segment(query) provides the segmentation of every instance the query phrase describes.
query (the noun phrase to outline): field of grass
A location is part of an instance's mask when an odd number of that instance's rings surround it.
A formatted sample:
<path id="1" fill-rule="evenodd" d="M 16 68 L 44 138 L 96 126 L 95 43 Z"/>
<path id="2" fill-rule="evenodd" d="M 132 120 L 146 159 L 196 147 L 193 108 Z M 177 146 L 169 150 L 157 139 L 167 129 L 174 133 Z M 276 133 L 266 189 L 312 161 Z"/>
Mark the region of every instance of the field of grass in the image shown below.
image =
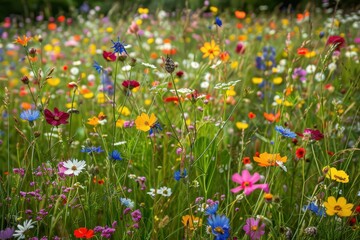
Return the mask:
<path id="1" fill-rule="evenodd" d="M 360 26 L 360 12 L 347 12 L 340 9 L 306 9 L 302 12 L 263 14 L 248 13 L 240 10 L 222 13 L 214 6 L 193 11 L 184 10 L 175 14 L 141 8 L 116 22 L 105 16 L 96 8 L 72 18 L 63 16 L 45 19 L 39 16 L 33 21 L 19 22 L 9 18 L 4 20 L 0 29 L 0 112 L 0 213 L 0 239 L 219 239 L 359 239 L 360 202 L 359 155 L 359 96 L 360 66 L 359 62 Z"/>

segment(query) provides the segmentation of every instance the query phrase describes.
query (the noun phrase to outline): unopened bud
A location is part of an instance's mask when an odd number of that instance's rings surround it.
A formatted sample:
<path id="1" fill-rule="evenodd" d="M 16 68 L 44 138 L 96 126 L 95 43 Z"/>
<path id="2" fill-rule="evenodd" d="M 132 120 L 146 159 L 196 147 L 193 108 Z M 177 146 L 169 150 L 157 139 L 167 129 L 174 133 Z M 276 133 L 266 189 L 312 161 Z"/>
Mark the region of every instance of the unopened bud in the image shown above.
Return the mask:
<path id="1" fill-rule="evenodd" d="M 25 84 L 29 84 L 29 78 L 27 76 L 23 76 L 21 79 L 21 81 Z"/>
<path id="2" fill-rule="evenodd" d="M 35 48 L 30 48 L 29 53 L 29 54 L 31 57 L 35 57 L 36 56 L 36 52 L 37 52 Z"/>

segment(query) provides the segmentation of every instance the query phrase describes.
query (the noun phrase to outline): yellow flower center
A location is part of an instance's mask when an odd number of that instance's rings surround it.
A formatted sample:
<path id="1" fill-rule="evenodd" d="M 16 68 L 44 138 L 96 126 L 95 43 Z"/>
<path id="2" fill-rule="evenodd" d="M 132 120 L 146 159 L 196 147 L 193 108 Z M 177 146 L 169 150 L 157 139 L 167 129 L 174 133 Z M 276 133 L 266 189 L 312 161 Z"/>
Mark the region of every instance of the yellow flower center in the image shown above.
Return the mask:
<path id="1" fill-rule="evenodd" d="M 259 226 L 251 226 L 251 230 L 253 231 L 257 231 L 258 227 Z"/>
<path id="2" fill-rule="evenodd" d="M 76 166 L 72 166 L 72 168 L 70 168 L 74 171 L 78 169 L 77 168 Z"/>
<path id="3" fill-rule="evenodd" d="M 341 211 L 342 209 L 342 207 L 338 205 L 335 205 L 334 208 L 335 211 Z"/>
<path id="4" fill-rule="evenodd" d="M 243 182 L 242 185 L 243 188 L 250 187 L 251 185 L 251 183 L 249 182 Z"/>
<path id="5" fill-rule="evenodd" d="M 146 122 L 145 120 L 144 125 L 149 126 L 149 122 L 147 120 Z"/>
<path id="6" fill-rule="evenodd" d="M 213 230 L 218 233 L 224 234 L 224 231 L 221 227 L 217 227 Z"/>

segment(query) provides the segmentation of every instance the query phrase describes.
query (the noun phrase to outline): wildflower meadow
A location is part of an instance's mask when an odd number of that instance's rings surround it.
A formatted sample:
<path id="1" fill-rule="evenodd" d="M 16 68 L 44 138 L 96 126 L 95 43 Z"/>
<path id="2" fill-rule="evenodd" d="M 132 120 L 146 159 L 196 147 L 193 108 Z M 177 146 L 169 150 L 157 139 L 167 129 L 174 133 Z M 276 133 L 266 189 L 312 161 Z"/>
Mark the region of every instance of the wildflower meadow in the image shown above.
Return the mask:
<path id="1" fill-rule="evenodd" d="M 20 19 L 9 16 L 1 20 L 0 33 L 0 163 L 0 239 L 214 239 L 219 240 L 234 239 L 360 239 L 359 114 L 360 52 L 360 11 L 333 7 L 308 5 L 300 9 L 269 12 L 223 9 L 206 0 L 200 8 L 169 11 L 139 7 L 122 17 L 111 11 L 103 13 L 101 7 L 84 4 L 72 14 L 66 13 L 48 17 L 36 12 L 33 18 Z"/>

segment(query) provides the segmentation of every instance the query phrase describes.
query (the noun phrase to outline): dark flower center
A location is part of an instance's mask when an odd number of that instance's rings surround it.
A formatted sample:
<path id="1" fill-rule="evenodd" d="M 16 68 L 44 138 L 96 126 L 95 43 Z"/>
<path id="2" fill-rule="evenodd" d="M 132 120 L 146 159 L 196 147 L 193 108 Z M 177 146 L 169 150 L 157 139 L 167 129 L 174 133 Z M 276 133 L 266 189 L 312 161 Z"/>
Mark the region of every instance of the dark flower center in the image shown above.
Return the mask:
<path id="1" fill-rule="evenodd" d="M 342 209 L 342 207 L 338 205 L 335 205 L 334 208 L 335 211 L 341 211 Z"/>
<path id="2" fill-rule="evenodd" d="M 77 167 L 75 165 L 73 166 L 72 166 L 71 170 L 75 171 L 76 169 L 77 171 Z"/>

